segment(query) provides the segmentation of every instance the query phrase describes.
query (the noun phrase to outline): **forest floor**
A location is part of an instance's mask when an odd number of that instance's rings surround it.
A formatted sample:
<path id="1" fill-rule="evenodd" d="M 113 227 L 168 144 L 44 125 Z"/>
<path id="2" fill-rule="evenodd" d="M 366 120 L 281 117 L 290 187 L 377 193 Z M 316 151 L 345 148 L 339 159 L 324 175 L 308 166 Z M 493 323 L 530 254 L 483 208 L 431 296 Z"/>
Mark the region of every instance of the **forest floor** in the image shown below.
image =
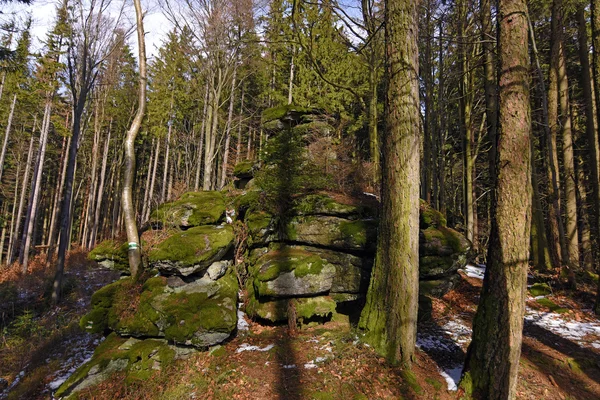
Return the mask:
<path id="1" fill-rule="evenodd" d="M 126 381 L 125 375 L 117 374 L 108 381 L 82 392 L 79 398 L 100 399 L 342 399 L 457 399 L 460 394 L 455 389 L 471 334 L 471 326 L 482 282 L 477 267 L 461 273 L 462 279 L 456 288 L 443 297 L 432 301 L 430 311 L 419 324 L 416 358 L 412 372 L 388 365 L 367 345 L 361 342 L 348 321 L 342 318 L 325 324 L 302 329 L 290 336 L 287 326 L 263 326 L 246 319 L 242 314 L 237 335 L 225 344 L 172 364 L 147 381 Z M 50 307 L 47 300 L 53 271 L 44 267 L 43 260 L 35 260 L 31 274 L 21 276 L 14 267 L 0 272 L 0 398 L 19 399 L 52 399 L 52 393 L 75 369 L 86 361 L 102 338 L 82 332 L 76 322 L 88 310 L 91 293 L 118 277 L 114 272 L 102 269 L 87 261 L 84 253 L 75 251 L 70 254 L 66 276 L 66 298 L 59 308 Z M 552 294 L 538 298 L 528 297 L 518 391 L 519 399 L 600 399 L 600 322 L 591 312 L 595 287 L 591 282 L 581 285 L 577 293 L 554 289 Z"/>

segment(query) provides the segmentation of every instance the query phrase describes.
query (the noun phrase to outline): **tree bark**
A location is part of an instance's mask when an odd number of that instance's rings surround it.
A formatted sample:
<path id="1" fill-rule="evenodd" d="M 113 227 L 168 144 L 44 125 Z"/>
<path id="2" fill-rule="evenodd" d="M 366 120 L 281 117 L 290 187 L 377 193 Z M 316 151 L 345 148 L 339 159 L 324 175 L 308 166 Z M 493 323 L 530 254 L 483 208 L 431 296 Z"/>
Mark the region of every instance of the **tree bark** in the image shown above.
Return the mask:
<path id="1" fill-rule="evenodd" d="M 530 218 L 531 211 L 530 116 L 527 6 L 525 0 L 500 0 L 498 12 L 499 30 L 499 110 L 496 173 L 493 186 L 490 245 L 487 258 L 488 262 L 479 305 L 474 321 L 473 338 L 468 350 L 461 387 L 476 399 L 514 399 L 516 394 L 518 370 L 521 348 L 529 252 Z"/>
<path id="2" fill-rule="evenodd" d="M 387 94 L 386 99 L 386 128 L 384 132 L 382 158 L 381 213 L 376 258 L 365 307 L 362 312 L 359 325 L 365 334 L 365 340 L 390 362 L 409 365 L 413 360 L 416 337 L 416 328 L 418 297 L 418 277 L 419 261 L 418 248 L 419 226 L 419 167 L 420 162 L 418 66 L 418 3 L 411 0 L 388 0 L 385 5 Z"/>
<path id="3" fill-rule="evenodd" d="M 4 164 L 8 143 L 10 132 L 12 125 L 14 114 L 15 107 L 17 100 L 17 95 L 15 92 L 11 106 L 7 124 L 4 138 L 2 148 L 0 155 L 0 183 L 2 178 L 4 168 Z"/>
<path id="4" fill-rule="evenodd" d="M 139 100 L 137 112 L 125 139 L 125 161 L 124 182 L 121 200 L 128 243 L 128 255 L 131 277 L 138 278 L 143 269 L 141 255 L 140 243 L 136 221 L 136 211 L 133 204 L 133 198 L 132 194 L 135 172 L 135 139 L 140 128 L 145 113 L 146 103 L 146 87 L 147 83 L 146 60 L 145 42 L 143 20 L 143 13 L 140 0 L 134 0 L 134 4 L 136 12 L 137 31 L 139 54 Z"/>
<path id="5" fill-rule="evenodd" d="M 596 126 L 600 128 L 600 0 L 592 0 L 591 4 L 592 24 L 593 65 L 594 87 L 594 91 L 596 98 L 595 105 L 596 103 Z M 594 306 L 594 310 L 597 315 L 600 315 L 600 279 L 598 285 L 596 301 Z M 594 227 L 600 235 L 600 225 Z M 600 272 L 600 267 L 597 267 L 597 272 Z M 600 238 L 596 239 L 600 242 Z M 595 181 L 594 184 L 598 184 Z"/>
<path id="6" fill-rule="evenodd" d="M 219 190 L 221 190 L 225 185 L 227 175 L 227 171 L 228 161 L 230 149 L 231 128 L 233 115 L 233 111 L 235 99 L 235 92 L 237 73 L 237 65 L 234 69 L 233 73 L 229 103 L 228 117 L 226 125 L 225 140 L 220 183 L 219 184 Z"/>

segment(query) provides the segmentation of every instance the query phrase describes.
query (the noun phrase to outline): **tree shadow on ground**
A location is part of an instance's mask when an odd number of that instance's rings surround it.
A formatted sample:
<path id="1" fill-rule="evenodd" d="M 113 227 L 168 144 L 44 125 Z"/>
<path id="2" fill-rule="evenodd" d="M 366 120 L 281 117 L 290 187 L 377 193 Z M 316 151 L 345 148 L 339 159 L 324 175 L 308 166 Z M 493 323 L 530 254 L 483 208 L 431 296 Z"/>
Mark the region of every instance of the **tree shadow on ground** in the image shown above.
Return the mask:
<path id="1" fill-rule="evenodd" d="M 553 377 L 554 382 L 567 393 L 576 392 L 586 396 L 585 398 L 598 398 L 600 389 L 600 354 L 562 337 L 544 328 L 525 320 L 524 336 L 536 341 L 561 354 L 565 357 L 555 357 L 551 353 L 540 351 L 533 341 L 531 344 L 524 340 L 522 351 L 523 356 L 542 372 Z M 597 385 L 596 391 L 592 391 L 586 377 Z"/>
<path id="2" fill-rule="evenodd" d="M 295 333 L 289 329 L 275 330 L 274 339 L 276 350 L 276 356 L 278 379 L 276 383 L 276 391 L 280 400 L 298 400 L 302 399 L 302 386 L 301 381 L 302 377 L 302 373 L 293 344 L 293 336 Z M 278 302 L 278 313 L 285 313 L 290 318 L 290 311 L 293 305 L 288 304 L 291 300 Z M 293 323 L 295 325 L 295 317 Z"/>

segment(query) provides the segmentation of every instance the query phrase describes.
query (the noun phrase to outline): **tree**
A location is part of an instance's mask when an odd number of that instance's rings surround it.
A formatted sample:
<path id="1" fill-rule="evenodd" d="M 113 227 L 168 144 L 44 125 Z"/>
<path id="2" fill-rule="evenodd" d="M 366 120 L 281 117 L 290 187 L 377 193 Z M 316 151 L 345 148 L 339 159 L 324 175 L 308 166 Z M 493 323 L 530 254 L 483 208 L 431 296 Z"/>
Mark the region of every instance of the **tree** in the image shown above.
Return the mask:
<path id="1" fill-rule="evenodd" d="M 110 0 L 92 0 L 88 3 L 83 0 L 76 0 L 74 4 L 69 8 L 72 27 L 71 35 L 67 44 L 67 63 L 68 85 L 71 96 L 73 110 L 72 137 L 68 155 L 68 162 L 66 170 L 64 194 L 62 201 L 61 210 L 60 238 L 52 296 L 52 303 L 57 304 L 61 298 L 62 280 L 67 249 L 71 238 L 72 200 L 75 169 L 83 118 L 89 96 L 95 85 L 99 68 L 114 47 L 113 35 L 115 26 L 119 24 L 120 14 L 115 21 L 105 14 L 109 8 Z"/>
<path id="2" fill-rule="evenodd" d="M 145 113 L 146 101 L 146 88 L 147 82 L 145 41 L 144 37 L 143 14 L 141 7 L 140 0 L 134 0 L 134 4 L 136 12 L 137 31 L 139 55 L 139 102 L 137 112 L 125 139 L 125 160 L 124 183 L 122 197 L 122 204 L 128 243 L 128 254 L 130 271 L 132 276 L 136 278 L 140 274 L 142 267 L 140 243 L 136 221 L 136 213 L 134 208 L 132 192 L 134 180 L 135 168 L 135 139 L 139 131 Z"/>
<path id="3" fill-rule="evenodd" d="M 365 334 L 365 340 L 392 363 L 410 364 L 413 359 L 416 337 L 416 326 L 418 302 L 418 282 L 419 258 L 418 249 L 419 227 L 419 148 L 420 144 L 419 131 L 420 119 L 418 73 L 418 51 L 417 42 L 418 32 L 417 3 L 411 0 L 388 0 L 385 5 L 386 36 L 386 75 L 387 85 L 385 119 L 386 125 L 383 137 L 381 195 L 381 209 L 376 257 L 365 307 L 362 312 L 359 326 Z"/>
<path id="4" fill-rule="evenodd" d="M 512 399 L 516 397 L 517 377 L 521 348 L 529 251 L 530 219 L 531 210 L 530 115 L 527 5 L 525 0 L 500 0 L 498 12 L 499 30 L 498 56 L 499 66 L 499 113 L 496 155 L 496 172 L 492 200 L 491 233 L 488 254 L 488 263 L 479 304 L 473 326 L 473 339 L 467 353 L 461 387 L 476 399 Z"/>

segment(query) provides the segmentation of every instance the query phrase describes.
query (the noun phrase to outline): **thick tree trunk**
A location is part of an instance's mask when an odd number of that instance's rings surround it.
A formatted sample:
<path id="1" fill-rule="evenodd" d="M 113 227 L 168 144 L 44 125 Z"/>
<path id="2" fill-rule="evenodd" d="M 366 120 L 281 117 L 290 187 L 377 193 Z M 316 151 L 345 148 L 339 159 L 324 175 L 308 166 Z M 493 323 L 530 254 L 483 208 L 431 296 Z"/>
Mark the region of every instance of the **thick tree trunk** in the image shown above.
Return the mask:
<path id="1" fill-rule="evenodd" d="M 530 218 L 531 209 L 530 116 L 527 9 L 526 0 L 500 0 L 498 13 L 499 29 L 499 64 L 500 68 L 499 109 L 496 174 L 492 202 L 492 222 L 487 267 L 479 306 L 474 320 L 473 339 L 468 351 L 461 386 L 477 399 L 514 399 L 516 394 L 518 370 L 521 348 L 529 252 Z"/>
<path id="2" fill-rule="evenodd" d="M 598 138 L 595 128 L 592 83 L 590 72 L 589 53 L 587 30 L 587 24 L 585 16 L 585 9 L 586 5 L 582 3 L 577 10 L 578 29 L 579 57 L 581 68 L 581 85 L 583 89 L 585 110 L 586 126 L 587 153 L 588 159 L 587 165 L 590 172 L 590 185 L 592 190 L 592 194 L 589 200 L 590 208 L 590 226 L 596 249 L 600 249 L 600 177 Z"/>
<path id="3" fill-rule="evenodd" d="M 484 55 L 484 85 L 486 108 L 487 131 L 489 140 L 492 145 L 489 156 L 489 160 L 490 176 L 495 176 L 494 170 L 496 159 L 495 151 L 496 149 L 495 145 L 497 133 L 497 117 L 498 113 L 497 106 L 497 87 L 496 66 L 494 61 L 494 57 L 496 36 L 493 30 L 491 14 L 491 4 L 490 0 L 480 0 L 482 32 L 482 40 Z"/>
<path id="4" fill-rule="evenodd" d="M 592 0 L 591 5 L 592 19 L 592 34 L 593 56 L 593 60 L 594 92 L 596 97 L 595 101 L 596 107 L 596 126 L 600 128 L 600 0 Z M 599 279 L 596 301 L 594 306 L 594 310 L 597 315 L 600 315 L 600 281 Z M 600 225 L 595 227 L 595 228 L 600 236 Z M 597 266 L 597 272 L 600 272 L 600 268 Z M 597 238 L 598 242 L 600 245 L 600 238 Z M 593 183 L 596 185 L 599 183 L 595 182 Z"/>
<path id="5" fill-rule="evenodd" d="M 381 200 L 382 205 L 376 257 L 365 307 L 362 312 L 359 325 L 365 334 L 365 339 L 381 354 L 391 362 L 409 365 L 413 359 L 415 345 L 418 298 L 418 277 L 419 261 L 418 248 L 419 226 L 419 167 L 420 163 L 418 65 L 418 4 L 411 0 L 388 0 L 385 8 L 387 81 L 386 116 L 386 129 L 383 137 Z"/>

